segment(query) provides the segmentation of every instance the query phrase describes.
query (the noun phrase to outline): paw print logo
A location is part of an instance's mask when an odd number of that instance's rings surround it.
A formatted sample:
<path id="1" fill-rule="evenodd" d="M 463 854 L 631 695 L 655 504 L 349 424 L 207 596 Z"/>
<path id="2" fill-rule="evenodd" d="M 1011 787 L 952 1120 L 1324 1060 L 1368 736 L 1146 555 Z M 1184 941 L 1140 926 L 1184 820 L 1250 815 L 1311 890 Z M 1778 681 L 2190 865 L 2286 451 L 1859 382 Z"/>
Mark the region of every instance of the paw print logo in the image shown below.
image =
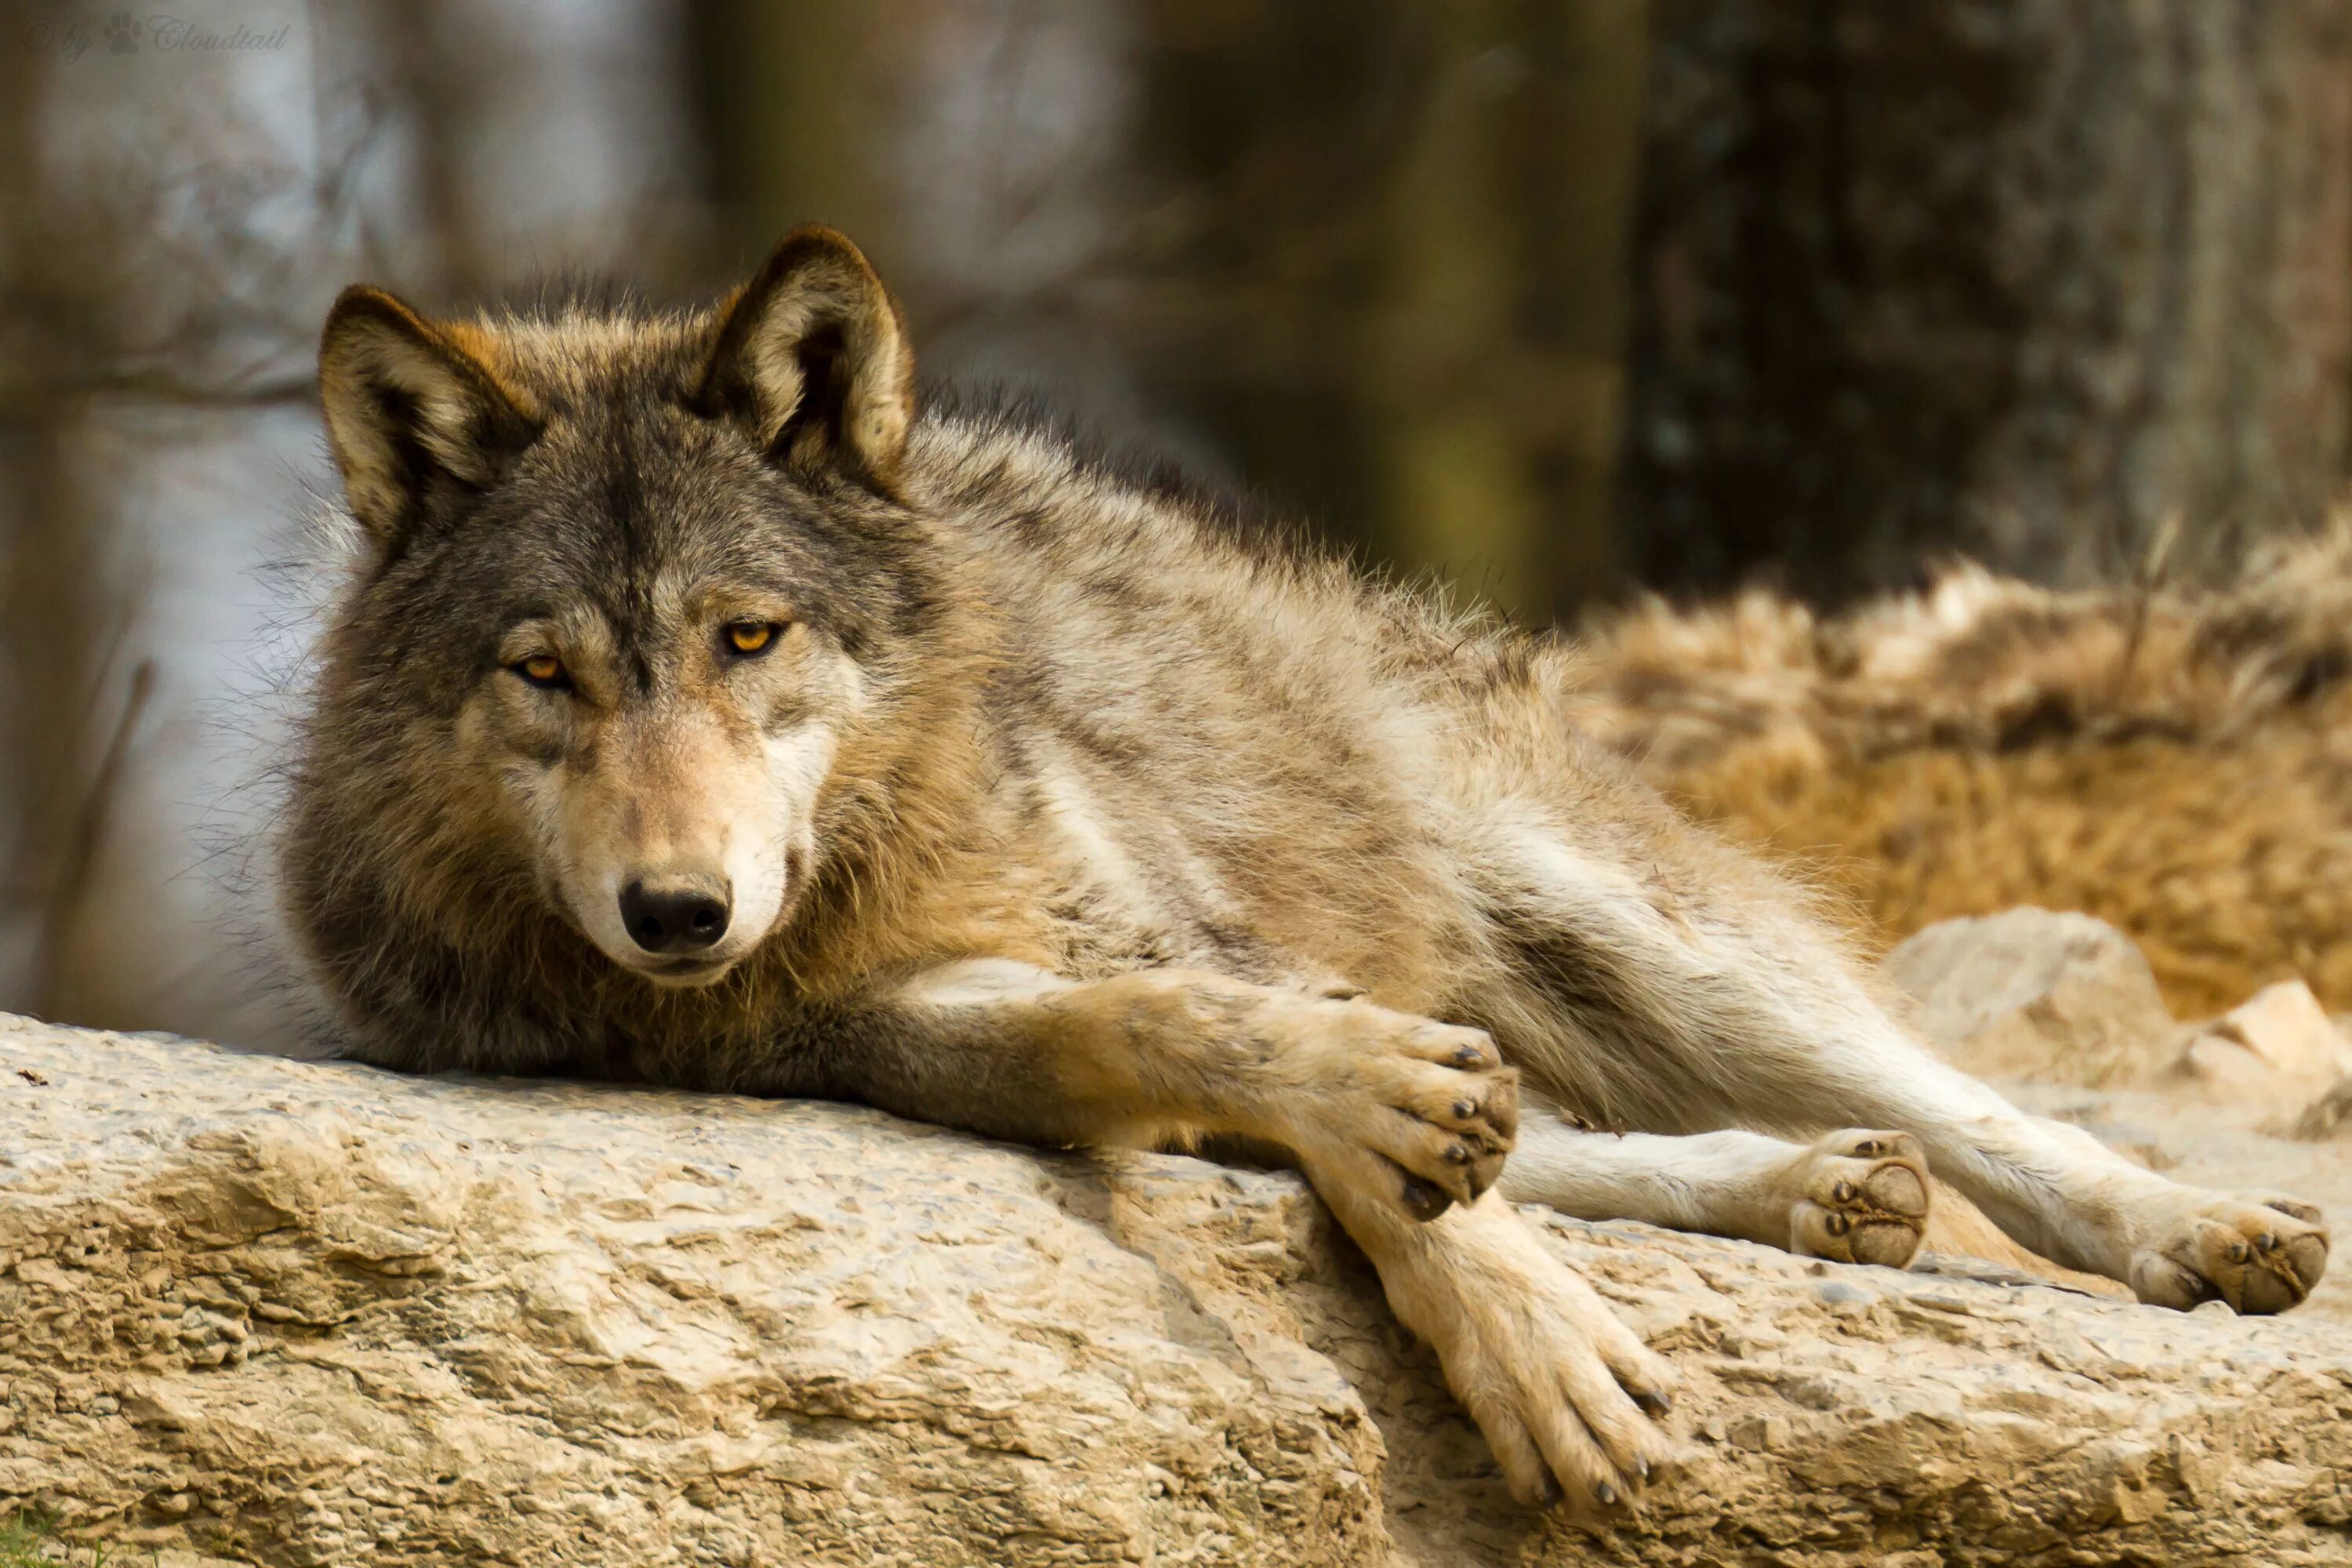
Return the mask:
<path id="1" fill-rule="evenodd" d="M 117 11 L 106 23 L 103 27 L 110 52 L 115 55 L 128 55 L 138 51 L 138 26 L 129 11 Z"/>

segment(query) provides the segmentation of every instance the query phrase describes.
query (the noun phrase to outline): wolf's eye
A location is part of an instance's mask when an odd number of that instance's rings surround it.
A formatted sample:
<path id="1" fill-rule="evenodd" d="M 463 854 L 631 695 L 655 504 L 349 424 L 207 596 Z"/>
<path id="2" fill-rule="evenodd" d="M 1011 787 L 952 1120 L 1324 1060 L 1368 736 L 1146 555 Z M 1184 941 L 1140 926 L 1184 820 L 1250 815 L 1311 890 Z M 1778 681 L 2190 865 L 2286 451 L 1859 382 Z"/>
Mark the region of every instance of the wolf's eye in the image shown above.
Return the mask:
<path id="1" fill-rule="evenodd" d="M 541 653 L 530 656 L 509 667 L 530 685 L 546 689 L 567 689 L 571 684 L 568 673 L 561 660 L 552 654 Z"/>
<path id="2" fill-rule="evenodd" d="M 724 635 L 727 647 L 740 656 L 751 656 L 765 652 L 772 645 L 780 628 L 773 622 L 739 621 L 729 624 L 725 628 Z"/>

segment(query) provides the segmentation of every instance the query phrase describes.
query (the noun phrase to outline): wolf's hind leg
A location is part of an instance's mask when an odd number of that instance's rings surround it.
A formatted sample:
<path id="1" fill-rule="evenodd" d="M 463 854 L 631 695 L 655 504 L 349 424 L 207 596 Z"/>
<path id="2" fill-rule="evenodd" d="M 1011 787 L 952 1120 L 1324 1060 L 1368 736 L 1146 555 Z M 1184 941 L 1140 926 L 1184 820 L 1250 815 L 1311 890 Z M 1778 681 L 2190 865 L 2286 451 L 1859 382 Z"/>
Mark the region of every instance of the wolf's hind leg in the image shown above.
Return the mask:
<path id="1" fill-rule="evenodd" d="M 1517 1147 L 1498 1185 L 1511 1201 L 1538 1203 L 1580 1218 L 1630 1220 L 1770 1245 L 1804 1256 L 1902 1268 L 1919 1250 L 1928 1220 L 1931 1190 L 1924 1154 L 1916 1140 L 1901 1131 L 1847 1129 L 1803 1145 L 1738 1130 L 1679 1136 L 1573 1130 L 1550 1115 L 1523 1110 Z"/>
<path id="2" fill-rule="evenodd" d="M 2275 1313 L 2301 1303 L 2324 1275 L 2329 1236 L 2315 1207 L 2273 1195 L 2247 1198 L 2182 1185 L 2126 1161 L 2080 1128 L 2032 1116 L 1990 1088 L 1929 1054 L 1888 1022 L 1885 1035 L 1823 1033 L 1814 1071 L 1798 1077 L 1828 1115 L 1905 1128 L 1925 1144 L 1937 1174 L 1958 1188 L 2011 1237 L 2045 1258 L 2126 1284 L 2142 1301 L 2184 1310 L 2218 1298 L 2243 1314 Z"/>
<path id="3" fill-rule="evenodd" d="M 2128 1284 L 2142 1300 L 2179 1308 L 2219 1298 L 2244 1313 L 2278 1312 L 2303 1301 L 2326 1268 L 2329 1237 L 2315 1210 L 2287 1198 L 2236 1196 L 2180 1185 L 2127 1162 L 2080 1129 L 2032 1117 L 1924 1048 L 1891 1015 L 1832 932 L 1764 868 L 1663 819 L 1636 863 L 1617 845 L 1580 846 L 1565 831 L 1511 822 L 1479 858 L 1497 934 L 1528 999 L 1488 1016 L 1539 1090 L 1634 1127 L 1691 1132 L 1735 1125 L 1807 1137 L 1836 1125 L 1899 1128 L 1919 1140 L 1939 1177 L 1954 1184 L 2011 1237 L 2043 1258 Z"/>
<path id="4" fill-rule="evenodd" d="M 2144 1302 L 2183 1310 L 2217 1299 L 2245 1314 L 2279 1313 L 2302 1302 L 2325 1274 L 2331 1243 L 2323 1217 L 2314 1206 L 2277 1194 L 2242 1196 L 2184 1185 L 2127 1162 L 2079 1128 L 2027 1115 L 1989 1088 L 1933 1058 L 1907 1059 L 1852 1099 L 1870 1113 L 1911 1129 L 1929 1146 L 1938 1173 L 1960 1188 L 2008 1233 L 2047 1258 L 2124 1283 Z"/>

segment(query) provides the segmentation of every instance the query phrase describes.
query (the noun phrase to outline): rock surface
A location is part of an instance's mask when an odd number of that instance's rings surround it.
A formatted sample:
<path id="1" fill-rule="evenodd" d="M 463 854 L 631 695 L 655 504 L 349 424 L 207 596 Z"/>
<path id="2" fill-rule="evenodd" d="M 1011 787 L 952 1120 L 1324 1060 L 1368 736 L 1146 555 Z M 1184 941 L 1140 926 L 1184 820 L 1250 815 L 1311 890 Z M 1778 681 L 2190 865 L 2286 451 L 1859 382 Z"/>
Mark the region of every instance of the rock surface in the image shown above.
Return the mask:
<path id="1" fill-rule="evenodd" d="M 2182 1317 L 2032 1285 L 1811 1263 L 1770 1249 L 1622 1226 L 1546 1220 L 1552 1243 L 1685 1373 L 1673 1424 L 1688 1455 L 1639 1521 L 1594 1538 L 1513 1506 L 1424 1353 L 1395 1330 L 1370 1276 L 1296 1180 L 1171 1157 L 1042 1155 L 850 1109 L 569 1085 L 427 1080 L 9 1021 L 0 1025 L 0 1506 L 48 1509 L 69 1532 L 182 1563 L 1175 1563 L 1324 1564 L 2352 1563 L 2352 1332 L 2314 1317 L 2242 1322 L 2214 1308 Z"/>

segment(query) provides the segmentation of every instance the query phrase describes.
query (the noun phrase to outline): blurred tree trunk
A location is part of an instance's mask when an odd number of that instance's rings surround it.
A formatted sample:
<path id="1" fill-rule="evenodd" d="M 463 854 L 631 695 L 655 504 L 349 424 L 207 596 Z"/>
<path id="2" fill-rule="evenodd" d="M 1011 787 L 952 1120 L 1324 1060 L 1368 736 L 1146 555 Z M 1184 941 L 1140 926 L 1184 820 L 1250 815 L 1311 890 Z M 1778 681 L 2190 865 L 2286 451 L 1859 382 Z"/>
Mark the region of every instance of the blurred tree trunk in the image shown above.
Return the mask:
<path id="1" fill-rule="evenodd" d="M 893 135 L 888 91 L 870 34 L 880 29 L 853 0 L 802 0 L 789 6 L 748 0 L 716 0 L 692 10 L 692 49 L 699 99 L 711 117 L 707 138 L 714 184 L 730 220 L 726 237 L 739 252 L 732 271 L 749 270 L 793 224 L 818 220 L 845 229 L 869 248 L 887 256 L 895 235 L 878 234 L 890 210 L 884 162 Z M 902 0 L 881 0 L 892 21 L 912 21 Z"/>
<path id="2" fill-rule="evenodd" d="M 1527 621 L 1543 622 L 1611 585 L 1619 563 L 1609 488 L 1617 440 L 1627 302 L 1624 278 L 1645 32 L 1643 4 L 1564 7 L 1549 0 L 1467 0 L 1426 13 L 1438 81 L 1385 207 L 1386 310 L 1364 367 L 1389 552 L 1406 567 L 1433 571 Z"/>
<path id="3" fill-rule="evenodd" d="M 1412 18 L 1392 1 L 1303 0 L 1211 5 L 1151 0 L 1139 68 L 1139 107 L 1132 155 L 1142 181 L 1182 215 L 1147 262 L 1159 296 L 1188 299 L 1177 331 L 1164 330 L 1162 311 L 1140 312 L 1129 334 L 1139 366 L 1190 426 L 1205 433 L 1239 485 L 1284 516 L 1307 519 L 1358 546 L 1380 532 L 1385 492 L 1374 457 L 1382 378 L 1360 374 L 1360 347 L 1381 296 L 1378 216 L 1365 197 L 1397 157 L 1397 128 L 1366 108 L 1378 103 L 1401 119 L 1411 114 L 1424 88 Z"/>
<path id="4" fill-rule="evenodd" d="M 1633 385 L 1622 491 L 1636 574 L 1659 584 L 1716 589 L 1762 571 L 1830 598 L 1913 576 L 1925 558 L 1956 551 L 2051 582 L 2135 570 L 2179 520 L 2178 567 L 2224 569 L 2252 536 L 2317 519 L 2345 475 L 2352 363 L 2352 11 L 2338 0 L 2153 0 L 2128 5 L 2058 1 L 1656 0 L 1643 176 L 1635 219 Z"/>
<path id="5" fill-rule="evenodd" d="M 67 455 L 87 410 L 83 398 L 58 395 L 106 360 L 114 323 L 104 308 L 105 270 L 83 223 L 55 189 L 41 121 L 52 55 L 14 46 L 0 52 L 0 297 L 9 303 L 0 321 L 0 665 L 9 675 L 0 705 L 0 794 L 16 834 L 0 863 L 8 908 L 0 968 L 0 1008 L 106 1024 L 121 1016 L 133 985 L 129 972 L 81 945 L 92 858 L 121 772 L 121 750 L 140 704 L 121 695 L 116 654 L 132 618 L 110 519 Z"/>
<path id="6" fill-rule="evenodd" d="M 373 49 L 386 64 L 392 92 L 410 108 L 415 126 L 415 222 L 424 243 L 419 247 L 425 270 L 416 280 L 436 302 L 474 298 L 500 280 L 483 227 L 472 177 L 488 151 L 468 132 L 482 96 L 497 88 L 485 79 L 481 51 L 466 37 L 464 9 L 445 0 L 409 0 L 405 5 L 369 5 L 355 16 L 368 27 Z"/>

